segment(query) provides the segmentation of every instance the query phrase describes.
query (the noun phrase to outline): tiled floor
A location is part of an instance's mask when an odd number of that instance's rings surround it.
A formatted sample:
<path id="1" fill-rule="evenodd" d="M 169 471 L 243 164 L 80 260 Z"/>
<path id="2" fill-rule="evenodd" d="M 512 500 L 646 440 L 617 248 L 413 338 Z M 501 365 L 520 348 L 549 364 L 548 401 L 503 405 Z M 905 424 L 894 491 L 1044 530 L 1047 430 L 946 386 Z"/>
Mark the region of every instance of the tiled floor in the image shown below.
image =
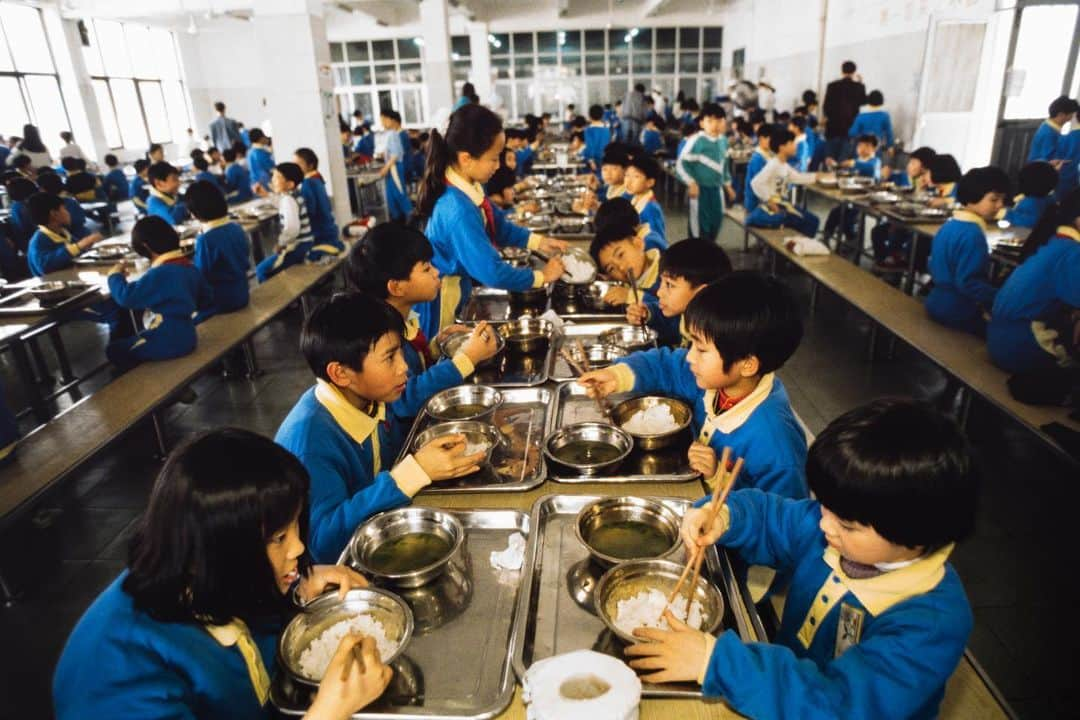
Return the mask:
<path id="1" fill-rule="evenodd" d="M 953 557 L 966 585 L 977 619 L 969 647 L 1023 718 L 1076 717 L 1073 648 L 1080 644 L 1080 629 L 1070 624 L 1056 625 L 1072 608 L 1078 585 L 1069 565 L 1075 550 L 1073 509 L 1078 506 L 1077 474 L 1030 437 L 991 408 L 975 406 L 969 431 L 987 470 L 978 532 Z M 152 457 L 153 441 L 148 428 L 140 428 L 121 439 L 43 502 L 38 510 L 0 532 L 0 569 L 25 595 L 14 607 L 0 609 L 0 635 L 6 639 L 0 676 L 0 717 L 48 717 L 51 673 L 71 626 L 97 594 L 124 566 L 127 540 L 144 505 L 158 464 Z M 865 363 L 865 320 L 824 293 L 798 352 L 781 373 L 797 411 L 815 433 L 839 413 L 882 394 L 904 394 L 938 402 L 946 386 L 941 371 L 900 347 L 894 360 Z M 172 407 L 166 423 L 172 443 L 206 428 L 232 424 L 271 435 L 298 395 L 311 384 L 310 374 L 296 350 L 300 317 L 294 310 L 256 336 L 257 352 L 264 374 L 254 381 L 206 376 L 195 385 L 200 397 L 194 405 Z M 75 358 L 99 358 L 100 338 L 91 328 L 67 335 Z M 758 255 L 741 253 L 741 235 L 726 227 L 722 240 L 739 266 L 755 265 Z M 671 238 L 680 237 L 686 217 L 671 212 L 667 220 Z M 804 300 L 809 286 L 796 274 L 786 276 Z"/>

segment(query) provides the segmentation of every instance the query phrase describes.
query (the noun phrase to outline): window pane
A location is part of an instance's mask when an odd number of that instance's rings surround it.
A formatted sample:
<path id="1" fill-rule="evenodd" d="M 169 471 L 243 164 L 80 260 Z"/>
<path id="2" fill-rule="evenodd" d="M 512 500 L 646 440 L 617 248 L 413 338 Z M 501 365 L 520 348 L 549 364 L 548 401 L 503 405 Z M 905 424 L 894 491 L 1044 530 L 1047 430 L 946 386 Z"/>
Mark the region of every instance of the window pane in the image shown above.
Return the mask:
<path id="1" fill-rule="evenodd" d="M 697 49 L 700 45 L 700 34 L 698 28 L 690 28 L 685 27 L 680 28 L 679 39 L 681 49 Z"/>
<path id="2" fill-rule="evenodd" d="M 558 31 L 558 41 L 563 52 L 578 51 L 581 47 L 581 32 L 577 30 Z"/>
<path id="3" fill-rule="evenodd" d="M 540 55 L 538 58 L 538 64 L 542 66 L 554 66 L 558 64 L 558 59 L 557 55 L 552 54 L 550 55 Z"/>
<path id="4" fill-rule="evenodd" d="M 402 63 L 400 67 L 400 82 L 415 83 L 423 83 L 422 65 L 419 63 Z"/>
<path id="5" fill-rule="evenodd" d="M 114 79 L 109 80 L 116 109 L 118 122 L 124 147 L 131 149 L 141 149 L 149 146 L 145 125 L 133 81 L 128 79 Z"/>
<path id="6" fill-rule="evenodd" d="M 613 53 L 609 54 L 609 74 L 614 75 L 624 75 L 628 73 L 629 63 L 628 54 L 624 52 Z"/>
<path id="7" fill-rule="evenodd" d="M 491 37 L 489 34 L 489 42 L 490 52 L 493 54 L 507 54 L 511 53 L 510 35 L 506 33 L 493 34 L 494 39 L 494 43 L 491 43 Z"/>
<path id="8" fill-rule="evenodd" d="M 97 20 L 96 22 L 98 37 L 106 74 L 110 76 L 131 77 L 132 70 L 126 48 L 123 29 L 120 23 L 109 21 Z"/>
<path id="9" fill-rule="evenodd" d="M 189 125 L 190 120 L 188 110 L 188 103 L 181 83 L 177 80 L 167 80 L 162 82 L 162 88 L 171 136 L 174 142 L 178 142 L 186 137 L 186 129 Z"/>
<path id="10" fill-rule="evenodd" d="M 49 47 L 41 21 L 39 11 L 31 7 L 3 2 L 0 6 L 0 20 L 3 24 L 7 40 L 14 59 L 15 69 L 24 72 L 53 72 L 54 68 L 49 51 Z"/>
<path id="11" fill-rule="evenodd" d="M 579 54 L 575 53 L 571 54 L 565 53 L 561 55 L 561 64 L 566 70 L 567 75 L 572 76 L 580 75 L 581 71 L 581 58 Z"/>
<path id="12" fill-rule="evenodd" d="M 526 53 L 531 54 L 533 50 L 533 37 L 532 33 L 513 33 L 513 52 L 516 54 Z"/>
<path id="13" fill-rule="evenodd" d="M 695 52 L 684 52 L 680 53 L 679 69 L 680 73 L 698 73 L 699 61 L 698 52 L 694 51 Z"/>
<path id="14" fill-rule="evenodd" d="M 401 108 L 403 123 L 406 124 L 416 125 L 423 122 L 422 111 L 422 102 L 420 89 L 404 89 L 401 91 L 402 109 Z"/>
<path id="15" fill-rule="evenodd" d="M 516 112 L 519 117 L 529 113 L 533 113 L 536 111 L 534 98 L 535 90 L 532 82 L 527 81 L 523 82 L 516 82 Z"/>
<path id="16" fill-rule="evenodd" d="M 557 32 L 541 32 L 537 34 L 537 48 L 540 53 L 551 53 L 556 51 L 557 47 Z"/>
<path id="17" fill-rule="evenodd" d="M 365 92 L 363 93 L 357 93 L 353 94 L 353 111 L 359 110 L 363 112 L 365 120 L 369 122 L 373 122 L 374 108 L 371 92 Z"/>
<path id="18" fill-rule="evenodd" d="M 46 145 L 54 150 L 58 149 L 60 144 L 59 133 L 71 129 L 63 104 L 57 79 L 53 76 L 25 76 L 23 79 L 27 90 L 35 122 L 39 129 Z"/>
<path id="19" fill-rule="evenodd" d="M 158 76 L 164 79 L 180 79 L 181 75 L 179 67 L 179 60 L 173 34 L 166 30 L 154 28 L 150 30 L 151 56 L 156 58 Z"/>
<path id="20" fill-rule="evenodd" d="M 375 60 L 393 60 L 394 56 L 393 41 L 389 40 L 379 40 L 371 43 L 373 55 Z"/>
<path id="21" fill-rule="evenodd" d="M 676 28 L 658 28 L 656 31 L 656 47 L 659 49 L 675 49 Z"/>
<path id="22" fill-rule="evenodd" d="M 515 59 L 515 78 L 529 78 L 533 77 L 534 65 L 532 55 L 526 56 L 517 56 Z"/>
<path id="23" fill-rule="evenodd" d="M 1006 87 L 1012 86 L 1019 89 L 1006 99 L 1004 119 L 1045 118 L 1048 101 L 1060 95 L 1070 49 L 1077 10 L 1075 5 L 1023 7 L 1012 69 L 1012 82 L 1007 82 Z"/>
<path id="24" fill-rule="evenodd" d="M 172 45 L 160 48 L 154 48 L 151 44 L 150 35 L 147 27 L 130 24 L 125 24 L 124 29 L 131 66 L 135 75 L 141 77 L 160 77 L 156 55 L 161 54 L 168 55 Z"/>
<path id="25" fill-rule="evenodd" d="M 375 65 L 375 83 L 380 85 L 391 84 L 397 82 L 397 73 L 394 64 L 387 65 Z"/>
<path id="26" fill-rule="evenodd" d="M 627 39 L 628 31 L 622 28 L 608 30 L 608 45 L 609 51 L 613 52 L 617 50 L 621 50 L 625 51 L 628 47 Z"/>
<path id="27" fill-rule="evenodd" d="M 139 90 L 149 130 L 150 140 L 154 142 L 167 142 L 172 139 L 161 89 L 159 82 L 151 81 L 143 81 L 138 83 Z"/>
<path id="28" fill-rule="evenodd" d="M 703 29 L 703 46 L 711 49 L 722 48 L 722 27 L 717 27 L 707 27 Z"/>
<path id="29" fill-rule="evenodd" d="M 84 60 L 88 74 L 99 76 L 104 74 L 100 53 L 98 48 L 98 44 L 94 22 L 91 20 L 86 20 L 84 24 L 89 42 L 89 46 L 82 46 Z M 6 57 L 0 56 L 0 69 L 6 61 Z M 3 40 L 0 38 L 0 51 L 4 51 L 3 44 Z"/>
<path id="30" fill-rule="evenodd" d="M 382 109 L 394 109 L 393 95 L 391 91 L 387 90 L 380 90 L 378 93 L 378 98 L 380 113 Z"/>
<path id="31" fill-rule="evenodd" d="M 360 61 L 368 61 L 370 57 L 369 43 L 365 41 L 350 42 L 345 45 L 346 59 L 353 62 Z"/>
<path id="32" fill-rule="evenodd" d="M 399 59 L 420 59 L 420 47 L 416 44 L 412 38 L 404 38 L 396 40 Z"/>
<path id="33" fill-rule="evenodd" d="M 605 51 L 605 32 L 602 30 L 587 30 L 585 33 L 585 44 L 587 50 L 592 50 Z"/>
<path id="34" fill-rule="evenodd" d="M 636 51 L 642 49 L 652 49 L 652 28 L 640 28 L 637 35 L 633 37 L 632 42 L 633 49 Z"/>
<path id="35" fill-rule="evenodd" d="M 105 80 L 96 79 L 92 81 L 92 86 L 98 108 L 104 127 L 104 132 L 107 143 L 110 148 L 120 147 L 122 143 L 117 125 L 115 112 L 107 85 Z"/>
<path id="36" fill-rule="evenodd" d="M 703 57 L 702 68 L 704 73 L 713 73 L 721 71 L 722 57 L 722 53 L 716 52 L 704 52 Z"/>
<path id="37" fill-rule="evenodd" d="M 634 52 L 632 66 L 634 75 L 646 75 L 652 73 L 652 55 L 648 53 Z"/>
<path id="38" fill-rule="evenodd" d="M 585 64 L 585 71 L 587 75 L 605 75 L 605 56 L 601 54 L 590 54 L 586 55 Z"/>
<path id="39" fill-rule="evenodd" d="M 468 60 L 456 60 L 452 62 L 452 76 L 455 81 L 463 83 L 468 80 L 471 73 L 471 62 Z M 459 97 L 461 92 L 457 92 L 454 97 Z"/>
<path id="40" fill-rule="evenodd" d="M 344 48 L 342 43 L 329 43 L 330 57 L 332 62 L 344 62 Z"/>
<path id="41" fill-rule="evenodd" d="M 688 98 L 698 98 L 697 89 L 697 82 L 696 78 L 684 78 L 679 79 L 679 90 L 684 93 L 684 96 Z"/>
<path id="42" fill-rule="evenodd" d="M 612 105 L 617 101 L 624 100 L 629 88 L 628 81 L 624 79 L 622 80 L 611 80 L 608 85 L 608 96 Z"/>
<path id="43" fill-rule="evenodd" d="M 494 109 L 503 111 L 508 117 L 514 117 L 512 101 L 512 88 L 510 83 L 506 82 L 500 82 L 494 84 L 494 91 L 498 100 Z"/>
<path id="44" fill-rule="evenodd" d="M 334 84 L 335 88 L 347 87 L 350 83 L 349 78 L 349 68 L 344 66 L 335 66 L 332 68 L 333 72 Z"/>
<path id="45" fill-rule="evenodd" d="M 368 85 L 371 81 L 371 74 L 370 67 L 366 65 L 353 65 L 348 68 L 349 76 L 349 82 L 353 85 Z"/>
<path id="46" fill-rule="evenodd" d="M 674 73 L 676 64 L 675 59 L 675 53 L 656 53 L 656 66 L 655 71 L 658 73 Z"/>
<path id="47" fill-rule="evenodd" d="M 29 118 L 23 102 L 17 79 L 9 76 L 0 78 L 0 97 L 6 98 L 4 102 L 0 102 L 0 126 L 4 133 L 21 133 L 23 125 L 29 123 Z"/>
<path id="48" fill-rule="evenodd" d="M 496 73 L 496 79 L 510 79 L 510 74 L 511 60 L 509 56 L 503 56 L 501 57 L 492 57 L 491 62 L 491 67 Z"/>
<path id="49" fill-rule="evenodd" d="M 451 37 L 451 51 L 457 53 L 461 57 L 467 57 L 471 55 L 470 39 L 469 36 L 461 35 Z"/>

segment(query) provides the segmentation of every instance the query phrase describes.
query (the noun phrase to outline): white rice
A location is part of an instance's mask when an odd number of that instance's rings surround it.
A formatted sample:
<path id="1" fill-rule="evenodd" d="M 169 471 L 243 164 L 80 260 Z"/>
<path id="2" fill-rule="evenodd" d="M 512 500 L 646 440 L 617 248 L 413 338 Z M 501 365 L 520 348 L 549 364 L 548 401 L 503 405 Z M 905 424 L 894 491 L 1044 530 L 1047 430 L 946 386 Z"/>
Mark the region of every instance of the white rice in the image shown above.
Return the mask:
<path id="1" fill-rule="evenodd" d="M 677 430 L 678 424 L 669 406 L 665 404 L 658 404 L 634 413 L 622 426 L 627 432 L 636 435 L 654 435 Z"/>
<path id="2" fill-rule="evenodd" d="M 568 278 L 568 282 L 577 283 L 587 282 L 594 272 L 593 266 L 588 262 L 572 254 L 566 254 L 561 257 L 565 270 L 563 277 Z"/>
<path id="3" fill-rule="evenodd" d="M 398 648 L 398 643 L 388 638 L 381 622 L 366 614 L 360 614 L 343 620 L 327 628 L 300 654 L 300 670 L 307 677 L 313 680 L 321 681 L 343 638 L 352 630 L 375 640 L 381 658 L 385 659 L 391 656 Z"/>
<path id="4" fill-rule="evenodd" d="M 667 603 L 667 598 L 660 590 L 653 588 L 625 599 L 618 601 L 614 622 L 615 626 L 625 634 L 632 634 L 635 629 L 642 627 L 669 630 L 668 621 L 662 616 Z M 703 621 L 701 603 L 696 600 L 691 604 L 689 616 L 687 620 L 687 598 L 681 594 L 670 605 L 671 612 L 678 619 L 694 629 L 700 629 Z"/>
<path id="5" fill-rule="evenodd" d="M 489 450 L 491 446 L 489 443 L 482 441 L 473 443 L 467 441 L 463 455 L 468 456 L 480 453 L 485 453 Z"/>

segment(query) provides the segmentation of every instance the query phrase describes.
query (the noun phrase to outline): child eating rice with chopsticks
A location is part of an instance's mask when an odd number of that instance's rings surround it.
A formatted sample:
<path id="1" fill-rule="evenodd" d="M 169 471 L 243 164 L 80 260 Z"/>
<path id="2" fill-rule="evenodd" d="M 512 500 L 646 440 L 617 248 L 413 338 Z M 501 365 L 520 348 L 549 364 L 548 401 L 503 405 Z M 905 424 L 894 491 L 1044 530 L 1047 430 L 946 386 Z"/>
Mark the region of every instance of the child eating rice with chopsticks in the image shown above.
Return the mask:
<path id="1" fill-rule="evenodd" d="M 699 681 L 706 696 L 722 696 L 735 711 L 752 718 L 936 718 L 946 683 L 962 656 L 974 620 L 961 581 L 947 560 L 955 545 L 973 529 L 978 479 L 971 452 L 958 426 L 942 415 L 909 399 L 881 399 L 846 413 L 823 430 L 808 454 L 807 475 L 816 500 L 793 500 L 751 489 L 732 492 L 710 528 L 708 508 L 690 510 L 683 521 L 682 538 L 688 546 L 716 543 L 739 552 L 748 562 L 772 566 L 792 577 L 776 643 L 744 644 L 733 630 L 714 638 L 667 616 L 671 630 L 639 629 L 634 634 L 646 641 L 627 648 L 631 667 L 649 671 L 644 682 Z"/>

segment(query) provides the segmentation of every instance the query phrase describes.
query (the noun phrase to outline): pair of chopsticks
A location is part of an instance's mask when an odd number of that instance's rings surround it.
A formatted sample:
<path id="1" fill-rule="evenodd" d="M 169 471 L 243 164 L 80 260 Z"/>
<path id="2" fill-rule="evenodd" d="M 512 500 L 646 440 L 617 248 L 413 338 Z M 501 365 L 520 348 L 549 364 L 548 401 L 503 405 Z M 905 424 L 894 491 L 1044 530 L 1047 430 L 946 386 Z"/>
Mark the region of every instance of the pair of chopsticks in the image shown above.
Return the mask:
<path id="1" fill-rule="evenodd" d="M 568 364 L 579 376 L 583 375 L 591 369 L 586 350 L 582 341 L 578 338 L 576 346 L 581 356 L 584 363 L 584 367 L 574 359 L 565 346 L 560 348 L 560 353 L 563 358 Z M 604 399 L 597 395 L 595 399 L 602 416 L 613 422 L 612 411 Z"/>
<path id="2" fill-rule="evenodd" d="M 636 305 L 640 302 L 637 284 L 637 279 L 632 268 L 627 268 L 627 269 L 625 274 L 630 286 L 630 292 L 633 300 L 633 304 Z"/>
<path id="3" fill-rule="evenodd" d="M 737 459 L 730 474 L 727 469 L 730 460 L 731 448 L 725 446 L 716 473 L 713 478 L 713 492 L 711 500 L 705 507 L 708 512 L 708 521 L 705 527 L 706 531 L 711 528 L 719 512 L 735 483 L 744 463 L 742 458 Z M 695 546 L 688 555 L 686 566 L 675 587 L 668 597 L 665 611 L 680 593 L 688 576 L 692 572 L 687 595 L 688 611 L 696 588 L 702 563 L 705 557 L 707 548 Z"/>
<path id="4" fill-rule="evenodd" d="M 352 656 L 359 665 L 361 675 L 366 671 L 366 667 L 362 653 L 362 643 L 356 643 L 352 649 Z M 347 662 L 343 667 L 341 675 L 341 682 L 346 682 L 348 678 L 352 666 L 352 662 Z"/>

